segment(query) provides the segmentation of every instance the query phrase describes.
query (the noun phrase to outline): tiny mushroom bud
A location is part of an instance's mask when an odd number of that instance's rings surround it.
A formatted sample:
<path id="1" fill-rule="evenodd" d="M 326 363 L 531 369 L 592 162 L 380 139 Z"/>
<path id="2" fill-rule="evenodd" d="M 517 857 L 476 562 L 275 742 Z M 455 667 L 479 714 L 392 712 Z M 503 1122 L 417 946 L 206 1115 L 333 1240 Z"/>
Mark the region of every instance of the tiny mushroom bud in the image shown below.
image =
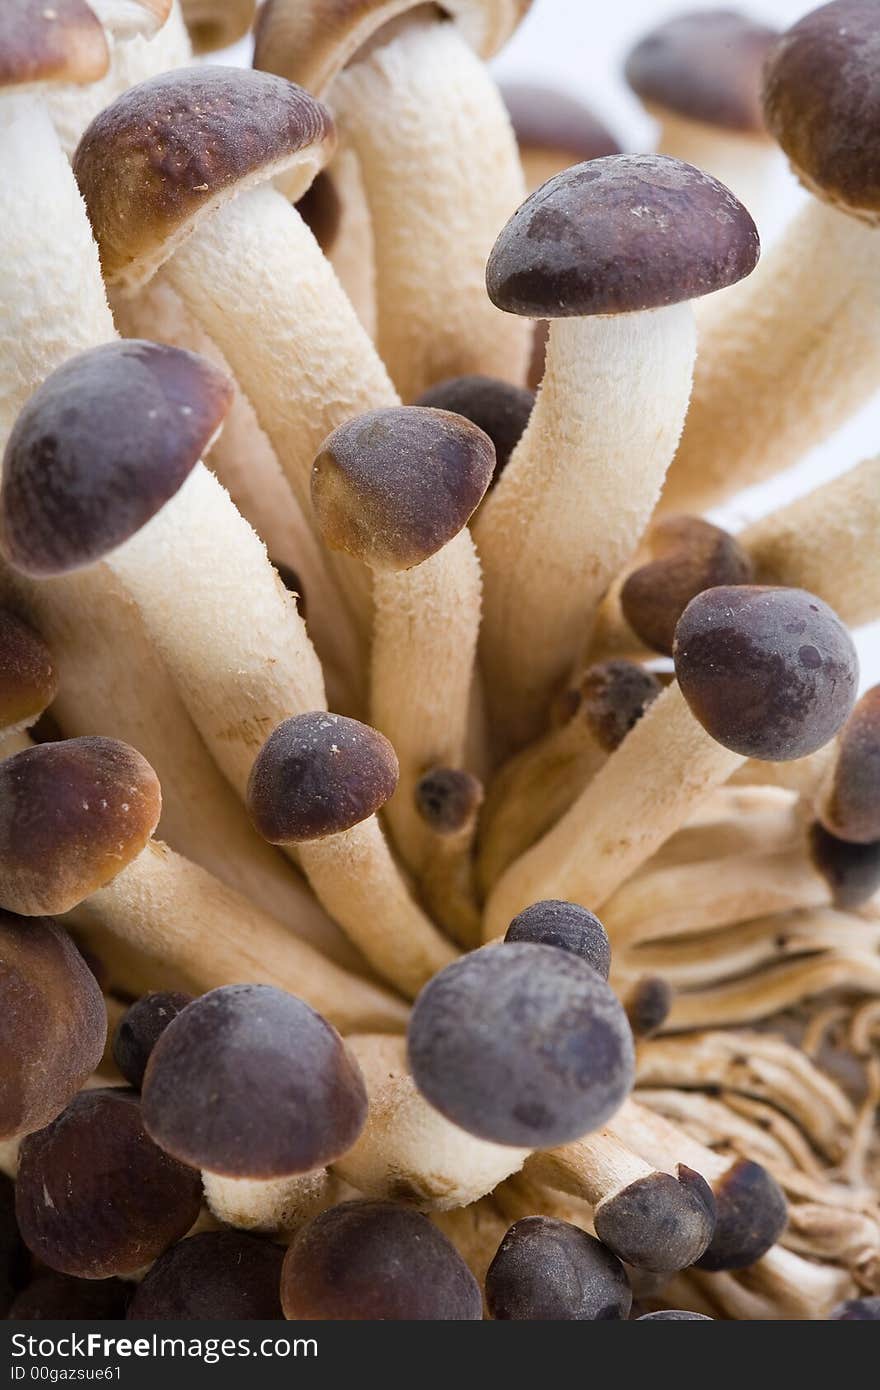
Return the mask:
<path id="1" fill-rule="evenodd" d="M 858 702 L 840 735 L 835 762 L 818 796 L 816 810 L 825 829 L 831 834 L 846 841 L 867 844 L 880 840 L 880 684 L 867 691 Z"/>
<path id="2" fill-rule="evenodd" d="M 200 54 L 228 47 L 247 34 L 254 20 L 257 0 L 180 0 L 185 22 L 190 35 L 194 52 Z"/>
<path id="3" fill-rule="evenodd" d="M 292 1320 L 481 1320 L 482 1298 L 476 1280 L 450 1241 L 425 1215 L 408 1207 L 381 1201 L 356 1201 L 337 1206 L 316 1217 L 298 1233 L 285 1256 L 281 1286 L 281 1299 L 286 1319 Z"/>
<path id="4" fill-rule="evenodd" d="M 511 119 L 526 177 L 527 188 L 530 193 L 565 168 L 584 161 L 621 153 L 620 144 L 596 114 L 581 101 L 556 88 L 516 83 L 502 85 L 501 93 Z"/>
<path id="5" fill-rule="evenodd" d="M 680 1309 L 668 1309 L 641 1315 L 637 1320 L 714 1320 L 707 1315 Z"/>
<path id="6" fill-rule="evenodd" d="M 134 1288 L 133 1284 L 114 1277 L 96 1279 L 75 1277 L 51 1270 L 41 1273 L 17 1295 L 9 1310 L 9 1320 L 74 1320 L 87 1322 L 124 1319 Z"/>
<path id="7" fill-rule="evenodd" d="M 536 903 L 520 912 L 511 922 L 504 937 L 505 942 L 530 942 L 552 946 L 568 951 L 582 959 L 604 980 L 608 979 L 611 962 L 611 946 L 603 925 L 593 913 L 574 903 L 550 900 Z"/>
<path id="8" fill-rule="evenodd" d="M 626 997 L 624 1003 L 627 1016 L 635 1038 L 651 1037 L 661 1029 L 668 1017 L 672 1006 L 673 994 L 672 988 L 666 980 L 658 976 L 646 976 L 639 980 Z"/>
<path id="9" fill-rule="evenodd" d="M 839 909 L 855 909 L 870 900 L 880 888 L 880 839 L 870 843 L 853 843 L 830 834 L 820 823 L 816 822 L 809 827 L 809 847 L 812 864 L 826 882 L 833 906 Z"/>
<path id="10" fill-rule="evenodd" d="M 58 677 L 49 649 L 35 630 L 8 609 L 0 609 L 0 740 L 7 734 L 29 728 L 50 705 L 57 691 Z"/>
<path id="11" fill-rule="evenodd" d="M 422 395 L 414 404 L 454 413 L 469 420 L 489 437 L 495 449 L 496 463 L 490 487 L 494 486 L 524 432 L 535 403 L 535 392 L 505 381 L 483 376 L 464 376 L 437 383 Z"/>
<path id="12" fill-rule="evenodd" d="M 632 1293 L 624 1266 L 601 1242 L 570 1223 L 542 1216 L 532 1216 L 516 1222 L 507 1232 L 486 1275 L 486 1297 L 491 1318 L 498 1320 L 620 1320 L 628 1318 L 632 1302 Z"/>
<path id="13" fill-rule="evenodd" d="M 150 1054 L 165 1028 L 192 1000 L 192 996 L 177 992 L 153 992 L 143 996 L 127 1009 L 117 1026 L 113 1042 L 113 1058 L 119 1070 L 129 1084 L 140 1090 Z"/>
<path id="14" fill-rule="evenodd" d="M 473 849 L 484 792 L 480 780 L 468 772 L 457 768 L 433 767 L 417 781 L 414 791 L 414 804 L 418 815 L 431 834 L 430 852 L 423 865 L 419 886 L 425 904 L 456 942 L 468 949 L 479 944 L 481 937 L 480 913 L 475 883 Z"/>
<path id="15" fill-rule="evenodd" d="M 278 1320 L 281 1316 L 279 1289 L 284 1250 L 272 1242 L 241 1231 L 221 1230 L 199 1233 L 176 1243 L 159 1258 L 138 1286 L 127 1313 L 130 1320 Z"/>

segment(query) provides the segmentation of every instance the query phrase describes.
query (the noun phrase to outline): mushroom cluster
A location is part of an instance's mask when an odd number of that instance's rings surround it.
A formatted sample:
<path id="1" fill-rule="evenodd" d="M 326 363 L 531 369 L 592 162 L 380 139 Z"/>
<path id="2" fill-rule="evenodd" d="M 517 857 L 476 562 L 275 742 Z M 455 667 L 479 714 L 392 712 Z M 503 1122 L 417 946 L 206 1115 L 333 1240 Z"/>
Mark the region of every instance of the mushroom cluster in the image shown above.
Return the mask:
<path id="1" fill-rule="evenodd" d="M 878 1319 L 880 1307 L 880 687 L 861 692 L 853 629 L 880 618 L 880 460 L 869 460 L 732 534 L 705 509 L 800 459 L 880 387 L 880 51 L 875 0 L 831 0 L 781 35 L 730 10 L 680 15 L 646 35 L 629 54 L 624 76 L 659 125 L 659 149 L 625 153 L 599 117 L 569 94 L 495 86 L 486 64 L 531 10 L 524 0 L 60 0 L 5 0 L 0 13 L 0 1315 L 14 1319 L 541 1320 Z M 802 212 L 759 264 L 785 155 L 809 194 Z M 203 57 L 254 28 L 253 67 L 220 66 Z"/>

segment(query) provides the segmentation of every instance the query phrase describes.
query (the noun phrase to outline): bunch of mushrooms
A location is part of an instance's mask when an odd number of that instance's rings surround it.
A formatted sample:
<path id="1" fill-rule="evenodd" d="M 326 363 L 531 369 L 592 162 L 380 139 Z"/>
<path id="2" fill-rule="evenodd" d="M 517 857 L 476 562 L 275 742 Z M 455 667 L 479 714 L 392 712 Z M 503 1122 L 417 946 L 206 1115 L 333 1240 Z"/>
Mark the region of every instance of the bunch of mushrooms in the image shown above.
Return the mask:
<path id="1" fill-rule="evenodd" d="M 880 618 L 880 460 L 868 459 L 734 531 L 706 509 L 799 460 L 880 388 L 880 53 L 875 0 L 831 0 L 780 35 L 731 10 L 679 15 L 643 37 L 626 59 L 626 80 L 659 124 L 659 149 L 626 153 L 584 96 L 495 84 L 486 63 L 526 18 L 530 0 L 264 0 L 22 0 L 0 6 L 0 1314 L 16 1320 L 866 1320 L 880 1313 L 880 687 L 863 688 L 852 631 Z M 810 195 L 763 262 L 758 231 L 774 222 L 783 154 Z M 253 67 L 220 66 L 203 57 L 254 28 Z"/>

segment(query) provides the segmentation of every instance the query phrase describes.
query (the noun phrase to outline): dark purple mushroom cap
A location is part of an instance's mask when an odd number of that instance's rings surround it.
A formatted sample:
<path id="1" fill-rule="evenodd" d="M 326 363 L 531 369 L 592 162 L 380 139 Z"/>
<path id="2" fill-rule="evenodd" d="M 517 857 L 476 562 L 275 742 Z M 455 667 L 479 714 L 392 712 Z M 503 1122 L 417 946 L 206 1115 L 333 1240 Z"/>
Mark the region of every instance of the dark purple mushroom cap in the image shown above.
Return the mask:
<path id="1" fill-rule="evenodd" d="M 808 14 L 782 35 L 770 57 L 764 79 L 764 114 L 768 129 L 778 141 L 801 181 L 817 196 L 852 214 L 873 221 L 880 215 L 880 163 L 877 156 L 877 133 L 880 128 L 880 84 L 876 81 L 880 56 L 880 31 L 875 0 L 836 0 Z"/>
<path id="2" fill-rule="evenodd" d="M 704 10 L 675 16 L 645 35 L 630 52 L 624 68 L 628 84 L 647 106 L 696 122 L 747 134 L 759 134 L 765 131 L 761 106 L 761 76 L 765 61 L 779 33 L 734 10 Z"/>
<path id="3" fill-rule="evenodd" d="M 483 800 L 483 787 L 480 780 L 465 770 L 443 767 L 431 769 L 419 779 L 414 794 L 417 811 L 430 830 L 437 835 L 455 835 L 473 826 Z"/>
<path id="4" fill-rule="evenodd" d="M 112 739 L 85 737 L 38 745 L 0 762 L 0 906 L 27 916 L 66 912 L 116 877 L 143 849 L 160 819 L 161 793 L 154 770 L 134 748 Z"/>
<path id="5" fill-rule="evenodd" d="M 686 1310 L 676 1309 L 668 1309 L 641 1315 L 637 1320 L 713 1320 L 709 1316 Z"/>
<path id="6" fill-rule="evenodd" d="M 837 1305 L 829 1315 L 829 1320 L 880 1320 L 880 1297 L 876 1296 L 845 1300 Z"/>
<path id="7" fill-rule="evenodd" d="M 841 732 L 835 765 L 829 785 L 823 790 L 817 810 L 821 822 L 830 834 L 854 843 L 869 844 L 880 839 L 880 684 L 866 692 L 858 702 Z"/>
<path id="8" fill-rule="evenodd" d="M 572 167 L 552 178 L 524 202 L 500 233 L 487 263 L 487 285 L 490 298 L 501 310 L 534 318 L 584 317 L 644 311 L 695 299 L 735 283 L 753 271 L 761 251 L 757 231 L 748 212 L 726 187 L 707 174 L 683 162 L 660 155 L 626 155 L 603 158 Z"/>
<path id="9" fill-rule="evenodd" d="M 35 630 L 8 609 L 0 609 L 0 731 L 29 727 L 50 705 L 57 691 L 58 677 L 49 649 Z"/>
<path id="10" fill-rule="evenodd" d="M 66 931 L 49 918 L 21 918 L 0 909 L 0 1138 L 9 1138 L 44 1126 L 63 1110 L 101 1060 L 107 1032 L 106 1010 L 100 987 Z"/>
<path id="11" fill-rule="evenodd" d="M 880 888 L 880 840 L 869 843 L 853 843 L 833 836 L 817 821 L 809 827 L 808 837 L 810 856 L 814 866 L 828 884 L 834 906 L 840 909 L 854 909 L 869 901 Z"/>
<path id="12" fill-rule="evenodd" d="M 189 1005 L 168 1025 L 152 1051 L 143 1084 L 144 1127 L 158 1145 L 180 1161 L 224 1177 L 262 1179 L 291 1176 L 321 1167 L 341 1156 L 357 1140 L 367 1115 L 367 1097 L 361 1074 L 334 1027 L 302 1000 L 274 987 L 242 984 L 214 989 Z"/>
<path id="13" fill-rule="evenodd" d="M 281 1301 L 287 1320 L 481 1320 L 482 1300 L 478 1284 L 452 1243 L 424 1214 L 411 1208 L 384 1201 L 353 1201 L 321 1213 L 298 1232 L 285 1257 L 281 1285 Z"/>
<path id="14" fill-rule="evenodd" d="M 416 405 L 453 413 L 470 421 L 490 439 L 495 451 L 496 462 L 490 488 L 496 483 L 524 432 L 534 405 L 535 392 L 496 378 L 477 375 L 470 375 L 446 380 L 432 386 L 416 401 Z"/>
<path id="15" fill-rule="evenodd" d="M 706 1251 L 696 1262 L 698 1268 L 714 1272 L 747 1268 L 756 1262 L 777 1240 L 786 1226 L 788 1215 L 787 1202 L 780 1186 L 764 1167 L 749 1160 L 738 1160 L 712 1185 L 716 1206 L 715 1232 Z"/>
<path id="16" fill-rule="evenodd" d="M 335 134 L 329 111 L 306 92 L 281 78 L 242 67 L 202 66 L 166 72 L 128 89 L 95 117 L 82 136 L 74 157 L 74 170 L 100 251 L 103 274 L 108 283 L 136 287 L 145 283 L 213 210 L 247 189 L 283 175 L 288 196 L 298 199 L 334 152 Z"/>
<path id="17" fill-rule="evenodd" d="M 444 410 L 409 406 L 371 411 L 346 422 L 328 436 L 315 460 L 311 477 L 311 497 L 319 529 L 328 547 L 353 555 L 374 569 L 396 571 L 410 569 L 434 555 L 463 529 L 486 492 L 495 469 L 495 454 L 490 438 L 468 420 Z"/>
<path id="18" fill-rule="evenodd" d="M 518 144 L 524 153 L 534 149 L 552 151 L 566 157 L 570 164 L 621 153 L 620 144 L 596 113 L 581 101 L 557 88 L 518 83 L 501 85 L 501 94 L 511 119 Z"/>
<path id="19" fill-rule="evenodd" d="M 255 759 L 248 782 L 247 805 L 256 829 L 269 843 L 284 844 L 318 839 L 350 829 L 376 812 L 395 792 L 399 770 L 392 744 L 376 730 L 358 721 L 319 710 L 287 719 L 272 732 Z"/>
<path id="20" fill-rule="evenodd" d="M 131 1274 L 149 1264 L 191 1227 L 199 1213 L 202 1192 L 199 1172 L 178 1162 L 155 1145 L 145 1131 L 138 1096 L 128 1089 L 112 1088 L 81 1092 L 51 1124 L 26 1138 L 21 1148 L 16 1191 L 16 1209 L 20 1230 L 29 1249 L 50 1268 L 83 1278 L 98 1279 Z"/>
<path id="21" fill-rule="evenodd" d="M 121 1074 L 136 1089 L 140 1089 L 148 1061 L 156 1042 L 169 1024 L 192 1000 L 192 996 L 184 993 L 167 991 L 148 993 L 133 1003 L 122 1016 L 116 1029 L 112 1046 L 113 1058 Z"/>
<path id="22" fill-rule="evenodd" d="M 625 1002 L 627 1016 L 635 1038 L 650 1038 L 660 1030 L 669 1015 L 673 1000 L 673 990 L 664 978 L 657 976 L 645 976 L 635 984 Z"/>
<path id="23" fill-rule="evenodd" d="M 609 753 L 616 749 L 642 716 L 649 705 L 661 692 L 663 687 L 656 674 L 634 662 L 623 660 L 610 660 L 592 665 L 581 675 L 577 685 L 565 691 L 558 702 L 557 713 L 562 722 L 577 717 L 585 722 L 599 747 Z"/>
<path id="24" fill-rule="evenodd" d="M 528 942 L 550 946 L 569 952 L 583 960 L 604 980 L 608 979 L 611 963 L 611 949 L 609 939 L 602 923 L 593 913 L 577 904 L 559 900 L 541 900 L 524 909 L 511 921 L 504 938 L 505 942 Z"/>
<path id="25" fill-rule="evenodd" d="M 715 741 L 743 756 L 772 761 L 797 760 L 819 749 L 836 734 L 849 715 L 857 694 L 858 658 L 849 633 L 832 610 L 820 599 L 801 589 L 745 586 L 706 589 L 689 603 L 676 628 L 673 656 L 680 688 L 694 716 Z"/>
<path id="26" fill-rule="evenodd" d="M 177 1243 L 160 1257 L 139 1285 L 128 1311 L 129 1320 L 279 1320 L 282 1316 L 279 1290 L 284 1249 L 269 1241 L 238 1230 L 220 1230 L 197 1234 Z"/>
<path id="27" fill-rule="evenodd" d="M 32 0 L 4 0 L 0 12 L 0 89 L 50 82 L 85 84 L 96 81 L 106 73 L 109 63 L 109 50 L 102 25 L 85 0 L 52 0 L 52 4 L 39 4 Z"/>
<path id="28" fill-rule="evenodd" d="M 624 616 L 636 635 L 648 646 L 666 655 L 672 654 L 676 624 L 690 600 L 707 588 L 746 584 L 754 577 L 750 557 L 728 532 L 698 517 L 676 516 L 658 522 L 652 529 L 649 539 L 654 558 L 631 573 L 621 589 L 621 605 Z"/>
<path id="29" fill-rule="evenodd" d="M 232 399 L 232 383 L 206 359 L 173 347 L 136 340 L 120 340 L 77 355 L 53 372 L 30 398 L 18 418 L 7 443 L 0 494 L 0 544 L 11 565 L 33 577 L 57 575 L 92 564 L 136 534 L 179 490 L 221 425 Z"/>
<path id="30" fill-rule="evenodd" d="M 519 1220 L 509 1228 L 486 1274 L 486 1298 L 491 1317 L 496 1320 L 622 1320 L 628 1317 L 632 1302 L 632 1293 L 623 1263 L 599 1241 L 568 1222 L 543 1216 L 532 1216 Z"/>
<path id="31" fill-rule="evenodd" d="M 0 1318 L 6 1318 L 17 1291 L 28 1277 L 28 1256 L 20 1235 L 15 1215 L 15 1185 L 7 1175 L 0 1173 Z"/>
<path id="32" fill-rule="evenodd" d="M 408 1031 L 409 1063 L 416 1085 L 429 1102 L 455 1124 L 478 1137 L 498 1143 L 536 1149 L 563 1144 L 599 1127 L 613 1114 L 632 1087 L 634 1075 L 633 1040 L 624 1012 L 611 988 L 584 960 L 551 946 L 517 942 L 483 947 L 445 968 L 424 987 L 413 1008 Z"/>
<path id="33" fill-rule="evenodd" d="M 684 1165 L 679 1165 L 677 1177 L 665 1172 L 655 1171 L 631 1182 L 599 1203 L 593 1215 L 597 1237 L 623 1261 L 638 1269 L 661 1273 L 673 1273 L 692 1266 L 704 1253 L 712 1240 L 716 1221 L 716 1207 L 712 1191 L 702 1177 Z"/>
<path id="34" fill-rule="evenodd" d="M 53 1271 L 45 1271 L 17 1295 L 8 1313 L 9 1320 L 66 1320 L 89 1321 L 121 1320 L 126 1317 L 126 1311 L 135 1286 L 131 1283 L 115 1278 L 100 1279 L 78 1278 Z"/>

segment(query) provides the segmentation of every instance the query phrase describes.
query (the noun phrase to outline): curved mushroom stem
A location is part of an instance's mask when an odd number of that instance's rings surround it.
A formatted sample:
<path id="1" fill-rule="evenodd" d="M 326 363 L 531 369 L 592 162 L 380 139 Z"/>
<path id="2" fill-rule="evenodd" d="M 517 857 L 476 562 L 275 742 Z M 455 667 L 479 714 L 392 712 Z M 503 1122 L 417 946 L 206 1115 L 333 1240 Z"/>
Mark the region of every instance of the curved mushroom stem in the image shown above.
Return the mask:
<path id="1" fill-rule="evenodd" d="M 777 852 L 789 849 L 802 838 L 804 825 L 795 792 L 782 786 L 761 784 L 759 775 L 754 774 L 747 785 L 738 785 L 737 774 L 703 803 L 686 825 L 661 846 L 636 877 L 649 876 L 657 870 L 756 852 Z M 747 768 L 790 768 L 798 764 L 774 764 L 746 763 Z"/>
<path id="2" fill-rule="evenodd" d="M 298 209 L 312 228 L 325 255 L 329 261 L 366 332 L 375 339 L 377 306 L 376 300 L 374 236 L 359 160 L 354 150 L 341 145 L 337 150 L 330 166 L 319 175 L 306 197 L 316 189 L 315 197 L 320 196 L 321 180 L 326 180 L 326 196 L 333 200 L 334 223 L 325 240 L 319 228 L 314 225 L 301 200 Z"/>
<path id="3" fill-rule="evenodd" d="M 664 1291 L 664 1297 L 678 1304 L 736 1320 L 824 1320 L 839 1301 L 856 1293 L 856 1285 L 849 1272 L 829 1264 L 818 1264 L 776 1245 L 750 1269 L 735 1273 L 725 1272 L 708 1274 L 698 1270 L 688 1271 L 676 1277 Z"/>
<path id="4" fill-rule="evenodd" d="M 675 1089 L 645 1089 L 634 1092 L 633 1097 L 642 1107 L 658 1112 L 671 1122 L 682 1127 L 705 1146 L 721 1148 L 743 1158 L 750 1158 L 765 1164 L 783 1184 L 788 1194 L 792 1168 L 820 1180 L 825 1169 L 801 1129 L 772 1106 L 740 1096 L 726 1095 L 722 1100 L 700 1092 Z"/>
<path id="5" fill-rule="evenodd" d="M 880 382 L 880 240 L 876 228 L 813 199 L 765 258 L 762 271 L 751 285 L 742 287 L 729 311 L 706 325 L 685 429 L 661 499 L 661 511 L 703 511 L 744 488 L 783 471 L 827 437 L 871 396 Z"/>
<path id="6" fill-rule="evenodd" d="M 573 665 L 586 640 L 600 598 L 634 550 L 656 502 L 682 428 L 690 392 L 696 346 L 693 312 L 688 303 L 657 310 L 585 319 L 559 319 L 551 322 L 544 381 L 527 429 L 499 481 L 479 512 L 474 531 L 484 571 L 485 615 L 481 646 L 489 702 L 502 746 L 516 747 L 539 734 L 548 702 Z"/>
<path id="7" fill-rule="evenodd" d="M 201 1174 L 207 1207 L 220 1222 L 239 1229 L 290 1236 L 309 1220 L 345 1199 L 343 1183 L 325 1168 L 288 1178 L 257 1180 L 226 1178 L 207 1172 Z"/>
<path id="8" fill-rule="evenodd" d="M 825 780 L 836 764 L 838 753 L 838 740 L 833 740 L 816 752 L 806 758 L 780 763 L 763 762 L 759 760 L 749 759 L 730 778 L 730 790 L 746 786 L 787 790 L 797 795 L 809 804 L 815 799 Z"/>
<path id="9" fill-rule="evenodd" d="M 676 996 L 665 1026 L 671 1031 L 717 1026 L 721 1027 L 745 1024 L 766 1018 L 810 998 L 838 989 L 853 990 L 880 995 L 880 957 L 875 953 L 835 950 L 823 956 L 774 965 L 762 973 L 689 993 Z"/>
<path id="10" fill-rule="evenodd" d="M 334 83 L 329 95 L 342 135 L 358 155 L 374 228 L 379 350 L 404 401 L 411 401 L 437 381 L 473 372 L 517 382 L 524 380 L 531 345 L 529 326 L 500 313 L 487 298 L 484 280 L 486 261 L 499 230 L 525 196 L 525 184 L 508 115 L 486 68 L 452 24 L 410 16 L 385 43 L 381 34 L 368 53 L 355 59 Z"/>
<path id="11" fill-rule="evenodd" d="M 784 169 L 784 162 L 777 145 L 765 134 L 743 132 L 690 120 L 667 111 L 662 112 L 648 104 L 647 109 L 660 123 L 657 147 L 660 151 L 709 172 L 733 192 L 749 211 L 763 235 L 765 224 L 773 215 L 779 181 Z M 713 296 L 707 303 L 714 305 L 718 297 Z"/>

